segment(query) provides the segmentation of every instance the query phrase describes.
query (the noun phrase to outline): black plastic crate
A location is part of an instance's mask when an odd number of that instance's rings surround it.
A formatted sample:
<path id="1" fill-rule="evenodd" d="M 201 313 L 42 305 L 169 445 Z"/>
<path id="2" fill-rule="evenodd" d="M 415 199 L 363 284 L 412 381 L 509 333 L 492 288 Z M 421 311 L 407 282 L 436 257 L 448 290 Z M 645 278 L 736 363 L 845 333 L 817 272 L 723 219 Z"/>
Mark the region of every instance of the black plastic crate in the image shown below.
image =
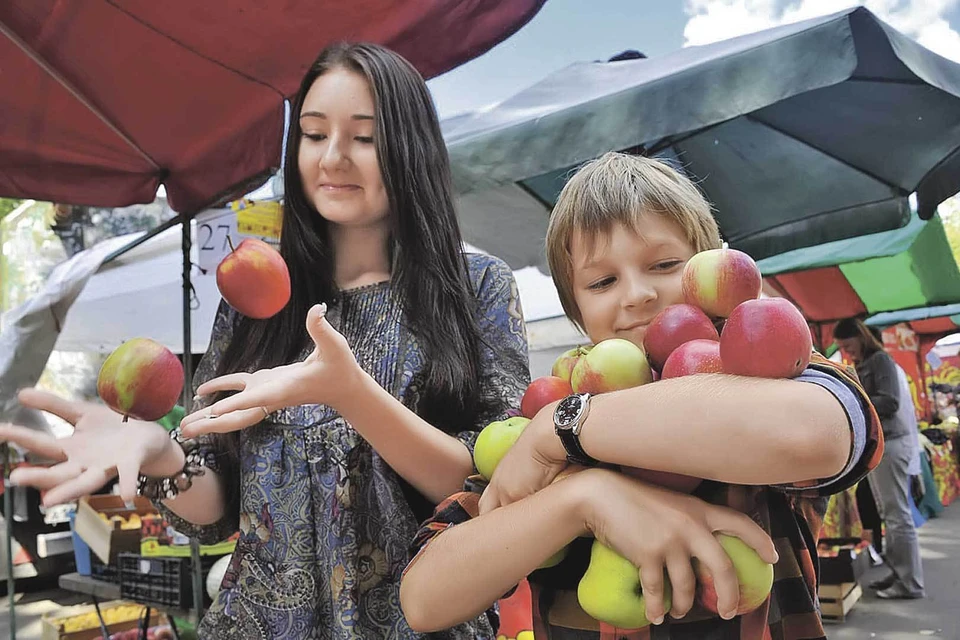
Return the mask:
<path id="1" fill-rule="evenodd" d="M 170 557 L 145 557 L 137 554 L 121 553 L 118 558 L 121 598 L 132 600 L 139 603 L 188 609 L 192 607 L 192 584 L 189 559 Z"/>
<path id="2" fill-rule="evenodd" d="M 91 554 L 91 559 L 90 566 L 91 572 L 90 574 L 92 578 L 116 584 L 120 584 L 120 574 L 117 566 L 113 564 L 104 564 L 95 554 Z"/>

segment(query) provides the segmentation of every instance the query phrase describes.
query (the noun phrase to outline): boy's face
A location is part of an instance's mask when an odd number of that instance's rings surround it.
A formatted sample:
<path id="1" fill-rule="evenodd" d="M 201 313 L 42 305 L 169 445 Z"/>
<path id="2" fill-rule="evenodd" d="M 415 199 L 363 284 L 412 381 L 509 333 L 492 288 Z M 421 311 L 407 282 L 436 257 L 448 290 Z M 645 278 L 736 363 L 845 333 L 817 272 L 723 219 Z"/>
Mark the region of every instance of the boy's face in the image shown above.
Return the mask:
<path id="1" fill-rule="evenodd" d="M 572 260 L 574 299 L 581 313 L 584 327 L 590 339 L 595 343 L 611 338 L 624 338 L 641 347 L 648 323 L 664 308 L 684 301 L 681 288 L 681 278 L 684 265 L 696 252 L 676 222 L 661 216 L 647 214 L 642 221 L 643 237 L 636 234 L 628 227 L 618 223 L 608 234 L 600 234 L 593 238 L 579 232 L 574 232 L 570 246 Z"/>

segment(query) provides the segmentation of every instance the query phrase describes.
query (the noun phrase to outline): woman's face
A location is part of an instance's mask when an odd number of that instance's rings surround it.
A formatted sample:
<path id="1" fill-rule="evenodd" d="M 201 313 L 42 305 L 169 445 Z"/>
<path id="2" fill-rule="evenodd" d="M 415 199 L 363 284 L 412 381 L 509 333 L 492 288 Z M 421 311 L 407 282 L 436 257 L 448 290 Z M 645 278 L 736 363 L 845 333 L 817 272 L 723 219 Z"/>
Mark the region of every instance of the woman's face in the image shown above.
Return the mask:
<path id="1" fill-rule="evenodd" d="M 333 68 L 317 78 L 305 97 L 299 117 L 301 136 L 298 159 L 299 170 L 305 196 L 323 218 L 334 224 L 346 227 L 365 227 L 386 225 L 388 201 L 381 175 L 374 139 L 375 112 L 373 96 L 364 76 L 343 68 Z"/>
<path id="2" fill-rule="evenodd" d="M 853 338 L 836 339 L 837 345 L 854 363 L 858 363 L 862 360 L 864 353 L 864 347 L 863 340 L 858 337 L 851 337 Z"/>

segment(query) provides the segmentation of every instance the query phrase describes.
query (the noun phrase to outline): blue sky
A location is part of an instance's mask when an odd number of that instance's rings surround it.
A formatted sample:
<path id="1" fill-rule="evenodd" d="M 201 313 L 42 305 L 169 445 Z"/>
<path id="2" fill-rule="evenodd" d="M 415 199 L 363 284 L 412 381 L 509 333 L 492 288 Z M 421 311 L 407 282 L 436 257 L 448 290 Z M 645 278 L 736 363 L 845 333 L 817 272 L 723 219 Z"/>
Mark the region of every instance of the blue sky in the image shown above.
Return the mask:
<path id="1" fill-rule="evenodd" d="M 960 62 L 960 0 L 869 0 L 865 3 L 842 0 L 547 0 L 540 12 L 522 29 L 486 54 L 429 82 L 441 118 L 498 102 L 536 82 L 548 74 L 574 62 L 605 59 L 626 49 L 637 49 L 652 57 L 677 49 L 687 44 L 700 44 L 836 11 L 855 4 L 863 4 L 891 25 L 941 54 Z"/>

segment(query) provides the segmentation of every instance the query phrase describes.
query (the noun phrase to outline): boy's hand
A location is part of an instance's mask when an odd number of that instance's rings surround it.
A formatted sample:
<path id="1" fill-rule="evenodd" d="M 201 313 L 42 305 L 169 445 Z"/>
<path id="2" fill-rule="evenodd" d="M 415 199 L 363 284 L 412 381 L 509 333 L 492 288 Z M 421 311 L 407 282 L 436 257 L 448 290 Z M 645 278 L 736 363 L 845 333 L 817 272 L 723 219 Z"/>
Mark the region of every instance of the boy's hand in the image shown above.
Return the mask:
<path id="1" fill-rule="evenodd" d="M 556 403 L 548 404 L 533 418 L 517 441 L 508 451 L 497 465 L 495 473 L 479 502 L 479 509 L 481 514 L 520 500 L 549 485 L 568 465 L 565 452 L 554 430 L 552 417 Z"/>
<path id="2" fill-rule="evenodd" d="M 773 542 L 763 529 L 747 516 L 733 509 L 710 504 L 692 496 L 677 493 L 638 481 L 609 470 L 592 469 L 577 475 L 586 483 L 581 499 L 585 524 L 597 539 L 629 560 L 639 569 L 648 619 L 659 625 L 666 613 L 663 603 L 664 576 L 668 574 L 672 590 L 671 617 L 680 618 L 687 614 L 694 603 L 696 580 L 691 559 L 697 559 L 714 576 L 718 600 L 718 608 L 723 618 L 730 619 L 736 614 L 739 598 L 739 586 L 734 566 L 713 534 L 720 532 L 737 537 L 757 551 L 763 560 L 772 564 L 778 560 Z"/>

